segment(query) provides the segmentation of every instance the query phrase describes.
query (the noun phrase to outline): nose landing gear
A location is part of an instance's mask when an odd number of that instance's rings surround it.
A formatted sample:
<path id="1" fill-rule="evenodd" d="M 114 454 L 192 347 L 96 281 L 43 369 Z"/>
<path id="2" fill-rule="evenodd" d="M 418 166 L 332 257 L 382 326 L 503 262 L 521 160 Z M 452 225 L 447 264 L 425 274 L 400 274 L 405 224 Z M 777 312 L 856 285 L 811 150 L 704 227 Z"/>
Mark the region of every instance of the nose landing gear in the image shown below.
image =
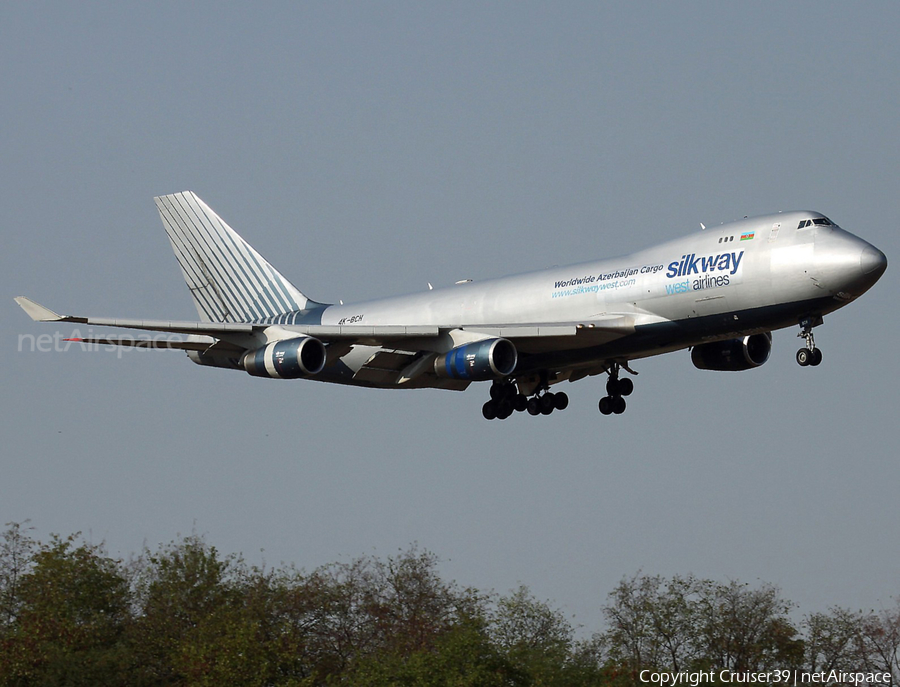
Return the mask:
<path id="1" fill-rule="evenodd" d="M 823 319 L 820 317 L 814 319 L 808 318 L 800 321 L 801 331 L 797 336 L 805 339 L 806 343 L 806 347 L 798 350 L 796 354 L 796 359 L 799 365 L 804 366 L 818 366 L 822 361 L 823 356 L 821 350 L 816 347 L 813 334 L 813 327 L 823 323 Z"/>

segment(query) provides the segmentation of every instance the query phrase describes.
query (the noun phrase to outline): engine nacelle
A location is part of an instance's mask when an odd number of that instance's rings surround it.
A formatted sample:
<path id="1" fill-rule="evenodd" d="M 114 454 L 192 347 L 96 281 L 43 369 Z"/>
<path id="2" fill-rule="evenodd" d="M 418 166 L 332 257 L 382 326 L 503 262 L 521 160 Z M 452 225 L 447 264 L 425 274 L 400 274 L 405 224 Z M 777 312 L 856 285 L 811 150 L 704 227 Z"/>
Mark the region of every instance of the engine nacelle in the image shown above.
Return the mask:
<path id="1" fill-rule="evenodd" d="M 769 359 L 772 343 L 772 336 L 770 332 L 756 334 L 730 340 L 699 345 L 694 347 L 691 354 L 692 363 L 699 369 L 722 371 L 741 371 L 761 366 Z"/>
<path id="2" fill-rule="evenodd" d="M 326 361 L 326 352 L 324 344 L 316 338 L 303 336 L 275 342 L 246 353 L 241 360 L 242 367 L 252 376 L 288 379 L 300 378 L 315 375 L 323 369 Z"/>
<path id="3" fill-rule="evenodd" d="M 455 348 L 445 354 L 440 355 L 435 361 L 434 370 L 437 377 L 477 381 L 501 378 L 511 375 L 517 363 L 517 352 L 515 347 L 508 339 L 494 338 L 463 345 Z"/>

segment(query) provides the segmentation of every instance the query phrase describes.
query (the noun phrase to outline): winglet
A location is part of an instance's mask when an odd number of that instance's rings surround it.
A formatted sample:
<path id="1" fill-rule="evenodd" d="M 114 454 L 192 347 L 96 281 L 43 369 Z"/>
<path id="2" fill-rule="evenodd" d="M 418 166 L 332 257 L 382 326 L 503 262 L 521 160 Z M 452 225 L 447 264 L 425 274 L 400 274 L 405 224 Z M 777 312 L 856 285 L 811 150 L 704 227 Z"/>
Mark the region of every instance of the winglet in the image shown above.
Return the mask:
<path id="1" fill-rule="evenodd" d="M 21 308 L 35 321 L 45 322 L 58 321 L 64 321 L 66 318 L 24 296 L 19 296 L 14 299 Z"/>

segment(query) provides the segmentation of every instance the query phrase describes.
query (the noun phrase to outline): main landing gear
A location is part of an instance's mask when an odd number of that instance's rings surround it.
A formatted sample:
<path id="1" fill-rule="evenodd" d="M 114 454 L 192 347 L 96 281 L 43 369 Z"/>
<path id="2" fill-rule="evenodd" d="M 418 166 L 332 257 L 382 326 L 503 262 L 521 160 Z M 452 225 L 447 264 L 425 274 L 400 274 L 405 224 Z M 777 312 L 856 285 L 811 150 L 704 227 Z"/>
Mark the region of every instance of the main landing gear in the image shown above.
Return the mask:
<path id="1" fill-rule="evenodd" d="M 799 365 L 804 366 L 816 366 L 820 364 L 823 358 L 821 350 L 816 347 L 813 334 L 813 327 L 823 322 L 822 318 L 820 317 L 815 319 L 809 318 L 800 321 L 801 331 L 797 336 L 804 338 L 806 342 L 806 347 L 798 350 L 796 354 L 796 359 Z"/>
<path id="2" fill-rule="evenodd" d="M 549 415 L 555 410 L 563 410 L 568 407 L 569 401 L 567 394 L 563 392 L 551 393 L 546 386 L 539 387 L 531 398 L 519 393 L 515 383 L 511 381 L 494 381 L 490 390 L 491 399 L 484 404 L 482 410 L 483 417 L 488 420 L 509 418 L 513 412 L 527 411 L 531 416 L 544 415 Z"/>
<path id="3" fill-rule="evenodd" d="M 484 418 L 488 420 L 509 418 L 514 412 L 527 411 L 530 416 L 549 415 L 556 410 L 565 410 L 569 404 L 569 398 L 565 392 L 549 392 L 548 372 L 543 372 L 538 376 L 519 380 L 518 384 L 513 380 L 495 380 L 490 387 L 490 400 L 483 404 L 482 413 Z M 622 369 L 633 375 L 638 374 L 628 367 L 627 363 L 616 363 L 605 364 L 605 370 L 608 374 L 606 385 L 607 396 L 599 400 L 599 411 L 605 415 L 624 413 L 626 406 L 625 397 L 631 395 L 634 389 L 633 380 L 627 377 L 619 378 Z M 597 370 L 594 374 L 602 374 L 602 370 Z M 527 393 L 521 393 L 518 389 L 522 389 Z"/>
<path id="4" fill-rule="evenodd" d="M 599 410 L 603 415 L 618 414 L 622 414 L 626 408 L 626 402 L 624 398 L 632 393 L 634 388 L 633 381 L 629 378 L 619 378 L 619 372 L 621 365 L 616 362 L 609 371 L 609 377 L 606 386 L 607 395 L 599 400 Z"/>

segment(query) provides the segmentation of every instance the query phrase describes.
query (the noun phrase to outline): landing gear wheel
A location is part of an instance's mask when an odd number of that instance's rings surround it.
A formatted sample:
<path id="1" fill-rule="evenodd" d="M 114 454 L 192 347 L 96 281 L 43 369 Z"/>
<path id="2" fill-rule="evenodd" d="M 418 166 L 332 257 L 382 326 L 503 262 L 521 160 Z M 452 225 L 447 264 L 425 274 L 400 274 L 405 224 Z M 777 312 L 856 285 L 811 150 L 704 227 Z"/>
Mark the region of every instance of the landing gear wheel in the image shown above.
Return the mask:
<path id="1" fill-rule="evenodd" d="M 809 365 L 814 366 L 819 365 L 822 361 L 823 356 L 821 350 L 817 348 L 814 348 L 811 353 L 811 357 L 809 361 Z"/>
<path id="2" fill-rule="evenodd" d="M 540 397 L 540 401 L 541 413 L 545 415 L 550 415 L 555 408 L 555 394 L 549 393 L 549 392 Z"/>
<path id="3" fill-rule="evenodd" d="M 555 401 L 555 408 L 561 411 L 566 409 L 569 403 L 569 400 L 567 394 L 563 392 L 559 392 L 554 395 Z"/>
<path id="4" fill-rule="evenodd" d="M 515 382 L 511 380 L 496 380 L 490 386 L 490 400 L 483 405 L 482 413 L 487 420 L 498 419 L 506 419 L 516 411 L 525 409 L 526 399 L 518 393 Z"/>
<path id="5" fill-rule="evenodd" d="M 609 376 L 606 385 L 607 396 L 599 400 L 599 410 L 604 415 L 624 413 L 626 406 L 623 396 L 628 396 L 634 391 L 634 382 L 629 378 L 619 378 L 619 371 L 623 368 L 633 375 L 637 373 L 630 369 L 626 363 L 613 362 L 607 369 Z"/>
<path id="6" fill-rule="evenodd" d="M 497 404 L 497 419 L 505 419 L 512 415 L 514 408 L 512 401 L 505 398 Z"/>
<path id="7" fill-rule="evenodd" d="M 514 408 L 516 412 L 521 412 L 525 411 L 527 407 L 528 401 L 527 397 L 523 394 L 520 393 L 515 396 L 513 403 L 514 403 Z"/>
<path id="8" fill-rule="evenodd" d="M 541 412 L 541 403 L 538 397 L 533 397 L 528 400 L 526 408 L 528 413 L 533 416 L 538 416 Z"/>
<path id="9" fill-rule="evenodd" d="M 797 336 L 806 340 L 806 347 L 797 351 L 796 355 L 796 359 L 799 365 L 804 366 L 818 366 L 822 361 L 822 355 L 821 350 L 816 347 L 813 332 L 813 327 L 824 323 L 821 316 L 806 318 L 800 321 L 801 331 Z"/>

